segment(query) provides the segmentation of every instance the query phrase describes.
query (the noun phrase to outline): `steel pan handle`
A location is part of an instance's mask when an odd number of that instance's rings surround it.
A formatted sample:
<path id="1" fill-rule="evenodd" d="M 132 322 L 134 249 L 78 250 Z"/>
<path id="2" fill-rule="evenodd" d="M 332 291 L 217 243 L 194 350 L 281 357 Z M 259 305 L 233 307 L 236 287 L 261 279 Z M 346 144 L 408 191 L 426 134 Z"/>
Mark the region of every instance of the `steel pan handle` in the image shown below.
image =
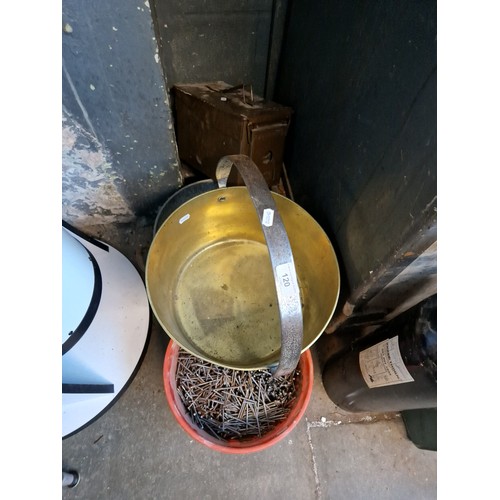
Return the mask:
<path id="1" fill-rule="evenodd" d="M 237 168 L 244 182 L 257 213 L 265 238 L 273 271 L 277 294 L 281 333 L 281 350 L 279 362 L 276 368 L 271 368 L 274 376 L 283 376 L 292 373 L 297 366 L 301 355 L 303 335 L 303 320 L 300 293 L 293 256 L 288 236 L 274 200 L 263 175 L 255 164 L 247 155 L 229 155 L 220 159 L 216 169 L 216 176 L 219 188 L 227 187 L 227 180 L 233 165 Z"/>

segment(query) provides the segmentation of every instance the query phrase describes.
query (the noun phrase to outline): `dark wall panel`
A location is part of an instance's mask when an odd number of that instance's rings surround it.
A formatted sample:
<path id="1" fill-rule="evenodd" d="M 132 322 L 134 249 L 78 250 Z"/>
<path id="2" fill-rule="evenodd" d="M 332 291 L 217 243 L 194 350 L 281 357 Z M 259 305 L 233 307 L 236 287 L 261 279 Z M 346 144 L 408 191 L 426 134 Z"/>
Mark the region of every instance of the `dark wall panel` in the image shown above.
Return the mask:
<path id="1" fill-rule="evenodd" d="M 255 94 L 264 95 L 267 78 L 269 44 L 270 44 L 274 1 L 266 0 L 213 0 L 209 1 L 197 0 L 155 0 L 157 27 L 161 44 L 162 59 L 170 85 L 181 83 L 196 83 L 221 80 L 233 85 L 244 83 L 253 85 Z"/>
<path id="2" fill-rule="evenodd" d="M 295 0 L 289 4 L 289 14 L 274 99 L 295 109 L 287 144 L 287 167 L 297 201 L 322 223 L 336 244 L 351 288 L 356 288 L 389 260 L 407 239 L 436 216 L 436 1 L 360 1 L 323 2 L 320 8 L 313 8 L 306 0 Z"/>

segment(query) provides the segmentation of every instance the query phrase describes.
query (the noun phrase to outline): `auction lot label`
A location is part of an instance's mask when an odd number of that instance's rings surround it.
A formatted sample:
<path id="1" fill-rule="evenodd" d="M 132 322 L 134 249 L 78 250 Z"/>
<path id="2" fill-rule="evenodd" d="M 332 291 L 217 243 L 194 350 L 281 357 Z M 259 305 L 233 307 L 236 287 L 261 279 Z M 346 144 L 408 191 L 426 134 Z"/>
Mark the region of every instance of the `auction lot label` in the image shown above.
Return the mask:
<path id="1" fill-rule="evenodd" d="M 404 383 L 413 382 L 414 380 L 406 368 L 399 349 L 398 336 L 383 341 L 371 347 L 360 352 L 359 357 L 359 363 L 362 374 L 365 381 L 370 388 L 380 387 Z"/>

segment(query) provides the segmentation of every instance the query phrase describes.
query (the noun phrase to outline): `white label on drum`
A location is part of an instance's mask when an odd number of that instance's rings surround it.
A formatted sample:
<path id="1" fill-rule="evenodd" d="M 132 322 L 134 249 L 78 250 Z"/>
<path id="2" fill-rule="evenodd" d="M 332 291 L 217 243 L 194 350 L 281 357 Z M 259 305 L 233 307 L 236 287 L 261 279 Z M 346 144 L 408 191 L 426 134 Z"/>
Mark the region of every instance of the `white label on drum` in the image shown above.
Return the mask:
<path id="1" fill-rule="evenodd" d="M 179 219 L 179 224 L 182 224 L 190 218 L 190 214 L 187 214 L 185 215 Z"/>
<path id="2" fill-rule="evenodd" d="M 398 336 L 383 341 L 371 347 L 360 352 L 359 357 L 359 364 L 364 379 L 369 388 L 380 387 L 410 382 L 414 381 L 406 367 L 400 353 L 398 340 Z"/>
<path id="3" fill-rule="evenodd" d="M 274 210 L 269 208 L 265 208 L 263 212 L 262 220 L 262 224 L 267 227 L 271 227 L 273 224 L 274 214 Z"/>
<path id="4" fill-rule="evenodd" d="M 279 286 L 282 296 L 286 299 L 290 298 L 294 298 L 298 296 L 298 292 L 296 284 L 297 283 L 297 279 L 294 265 L 290 262 L 276 266 L 276 271 L 278 279 Z"/>

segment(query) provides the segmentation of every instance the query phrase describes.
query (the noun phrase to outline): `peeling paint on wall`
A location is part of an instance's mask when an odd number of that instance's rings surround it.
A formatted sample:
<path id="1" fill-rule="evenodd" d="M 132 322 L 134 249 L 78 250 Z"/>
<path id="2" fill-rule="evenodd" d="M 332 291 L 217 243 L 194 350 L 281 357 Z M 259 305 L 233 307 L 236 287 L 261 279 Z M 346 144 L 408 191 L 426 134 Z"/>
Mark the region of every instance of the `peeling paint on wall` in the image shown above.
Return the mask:
<path id="1" fill-rule="evenodd" d="M 63 28 L 62 45 L 62 100 L 65 116 L 64 175 L 64 216 L 83 218 L 91 223 L 108 221 L 114 223 L 140 217 L 154 217 L 167 198 L 182 185 L 179 162 L 174 130 L 167 127 L 173 123 L 172 111 L 167 101 L 168 89 L 161 65 L 155 62 L 154 55 L 159 51 L 152 15 L 144 0 L 112 0 L 92 3 L 92 8 L 78 0 L 64 0 L 62 24 L 71 26 L 71 33 Z M 137 12 L 138 4 L 144 12 Z M 82 192 L 89 189 L 88 195 Z"/>
<path id="2" fill-rule="evenodd" d="M 104 146 L 90 133 L 77 122 L 67 111 L 63 108 L 62 127 L 62 219 L 76 226 L 82 226 L 111 223 L 122 223 L 131 222 L 135 217 L 133 213 L 117 188 L 117 183 L 125 181 L 118 176 L 112 167 L 109 155 Z"/>

